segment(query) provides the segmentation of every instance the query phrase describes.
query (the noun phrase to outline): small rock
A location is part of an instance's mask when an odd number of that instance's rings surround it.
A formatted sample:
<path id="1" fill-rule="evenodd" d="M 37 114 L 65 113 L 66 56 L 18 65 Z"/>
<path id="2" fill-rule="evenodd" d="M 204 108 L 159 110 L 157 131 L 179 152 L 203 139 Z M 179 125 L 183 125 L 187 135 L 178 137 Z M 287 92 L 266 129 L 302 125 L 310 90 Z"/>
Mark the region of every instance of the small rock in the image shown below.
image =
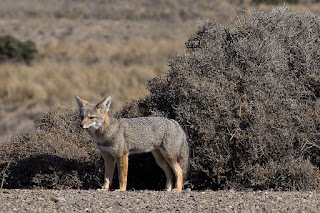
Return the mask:
<path id="1" fill-rule="evenodd" d="M 56 203 L 61 202 L 66 202 L 65 198 L 61 197 L 53 197 L 50 199 Z"/>
<path id="2" fill-rule="evenodd" d="M 191 192 L 191 188 L 186 188 L 184 191 L 184 192 L 189 193 Z"/>

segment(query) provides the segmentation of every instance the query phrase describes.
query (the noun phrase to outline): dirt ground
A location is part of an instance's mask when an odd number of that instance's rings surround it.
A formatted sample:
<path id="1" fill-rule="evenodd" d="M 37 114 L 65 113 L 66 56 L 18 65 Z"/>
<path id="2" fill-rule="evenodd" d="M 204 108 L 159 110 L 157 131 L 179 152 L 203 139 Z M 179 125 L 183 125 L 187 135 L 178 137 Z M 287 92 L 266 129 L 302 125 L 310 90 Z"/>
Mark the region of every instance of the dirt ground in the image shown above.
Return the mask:
<path id="1" fill-rule="evenodd" d="M 320 212 L 320 192 L 281 192 L 259 191 L 241 192 L 231 191 L 196 191 L 177 193 L 170 193 L 163 191 L 132 191 L 122 192 L 94 190 L 12 190 L 0 189 L 0 212 Z"/>

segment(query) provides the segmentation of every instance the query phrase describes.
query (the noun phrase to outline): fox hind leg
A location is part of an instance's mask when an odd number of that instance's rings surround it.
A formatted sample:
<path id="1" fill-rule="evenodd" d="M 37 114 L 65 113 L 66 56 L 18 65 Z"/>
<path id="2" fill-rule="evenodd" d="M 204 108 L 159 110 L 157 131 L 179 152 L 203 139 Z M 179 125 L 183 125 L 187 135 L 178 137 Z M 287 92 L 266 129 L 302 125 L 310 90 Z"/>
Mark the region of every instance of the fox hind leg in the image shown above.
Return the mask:
<path id="1" fill-rule="evenodd" d="M 183 183 L 183 172 L 180 165 L 177 161 L 178 160 L 171 160 L 170 163 L 175 174 L 176 178 L 175 188 L 172 190 L 176 192 L 180 192 L 182 191 Z"/>
<path id="2" fill-rule="evenodd" d="M 161 168 L 164 170 L 166 177 L 166 185 L 165 190 L 167 191 L 171 191 L 172 189 L 172 187 L 175 181 L 175 177 L 173 172 L 170 166 L 167 161 L 163 156 L 160 151 L 161 150 L 153 150 L 152 153 L 156 161 L 156 162 L 159 166 Z"/>
<path id="3" fill-rule="evenodd" d="M 160 150 L 164 158 L 165 158 L 172 169 L 173 172 L 175 176 L 175 188 L 172 190 L 175 192 L 180 192 L 182 191 L 183 183 L 183 171 L 180 165 L 177 160 L 177 157 L 169 156 L 167 151 L 166 153 L 166 151 L 162 149 L 163 150 Z"/>

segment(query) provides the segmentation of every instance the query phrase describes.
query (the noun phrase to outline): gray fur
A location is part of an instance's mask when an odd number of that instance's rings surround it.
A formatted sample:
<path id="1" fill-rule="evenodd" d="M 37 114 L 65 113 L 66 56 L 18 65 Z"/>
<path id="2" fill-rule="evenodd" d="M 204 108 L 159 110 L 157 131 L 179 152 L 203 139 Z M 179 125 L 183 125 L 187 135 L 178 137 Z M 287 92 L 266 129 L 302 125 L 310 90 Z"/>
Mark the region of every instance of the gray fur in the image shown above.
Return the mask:
<path id="1" fill-rule="evenodd" d="M 176 176 L 176 186 L 175 190 L 181 191 L 181 183 L 177 183 L 178 176 L 180 169 L 174 162 L 178 162 L 182 170 L 184 179 L 186 177 L 189 155 L 189 149 L 185 133 L 179 124 L 174 120 L 161 117 L 118 118 L 112 118 L 102 113 L 103 109 L 99 109 L 101 104 L 94 105 L 88 104 L 84 107 L 83 100 L 76 96 L 79 106 L 80 112 L 82 119 L 82 126 L 88 129 L 105 160 L 106 172 L 113 169 L 114 163 L 111 163 L 111 169 L 108 164 L 115 159 L 120 166 L 125 164 L 122 159 L 126 155 L 135 153 L 152 152 L 159 166 L 164 169 L 167 177 L 167 182 L 166 189 L 170 192 L 172 183 L 174 179 L 173 174 Z M 108 109 L 111 102 L 111 96 L 101 102 L 105 106 L 106 103 Z M 105 188 L 108 189 L 112 179 L 106 174 L 106 184 Z M 119 187 L 125 190 L 126 183 Z M 113 172 L 108 175 L 112 176 Z M 126 172 L 124 168 L 122 172 Z"/>

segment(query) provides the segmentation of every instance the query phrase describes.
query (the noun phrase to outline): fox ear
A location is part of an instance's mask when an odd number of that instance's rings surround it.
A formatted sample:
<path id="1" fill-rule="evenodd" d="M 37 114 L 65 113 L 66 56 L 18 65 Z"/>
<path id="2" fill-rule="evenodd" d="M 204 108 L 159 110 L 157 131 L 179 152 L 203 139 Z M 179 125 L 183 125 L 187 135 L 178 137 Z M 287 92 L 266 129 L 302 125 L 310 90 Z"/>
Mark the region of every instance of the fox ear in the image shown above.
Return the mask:
<path id="1" fill-rule="evenodd" d="M 111 96 L 110 96 L 106 98 L 98 105 L 101 106 L 102 106 L 105 111 L 106 109 L 106 112 L 108 112 L 111 104 Z"/>
<path id="2" fill-rule="evenodd" d="M 75 96 L 75 97 L 77 101 L 79 108 L 82 108 L 90 104 L 89 103 L 89 102 L 81 98 L 76 95 Z"/>

